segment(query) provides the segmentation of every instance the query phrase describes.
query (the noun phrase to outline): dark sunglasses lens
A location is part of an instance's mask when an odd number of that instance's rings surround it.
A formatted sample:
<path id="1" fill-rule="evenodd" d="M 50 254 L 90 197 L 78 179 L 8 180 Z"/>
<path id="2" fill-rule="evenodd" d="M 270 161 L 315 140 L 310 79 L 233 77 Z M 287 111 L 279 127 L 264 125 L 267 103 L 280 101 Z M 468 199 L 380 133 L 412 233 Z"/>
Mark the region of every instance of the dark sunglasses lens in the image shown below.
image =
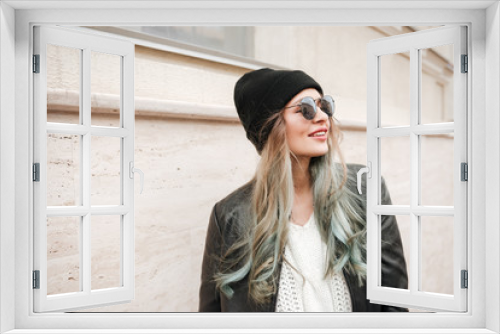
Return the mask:
<path id="1" fill-rule="evenodd" d="M 314 118 L 316 113 L 315 102 L 311 97 L 305 97 L 301 102 L 301 111 L 305 119 L 311 120 Z"/>
<path id="2" fill-rule="evenodd" d="M 328 116 L 332 117 L 334 112 L 334 101 L 332 97 L 328 95 L 325 95 L 321 100 L 321 108 Z"/>

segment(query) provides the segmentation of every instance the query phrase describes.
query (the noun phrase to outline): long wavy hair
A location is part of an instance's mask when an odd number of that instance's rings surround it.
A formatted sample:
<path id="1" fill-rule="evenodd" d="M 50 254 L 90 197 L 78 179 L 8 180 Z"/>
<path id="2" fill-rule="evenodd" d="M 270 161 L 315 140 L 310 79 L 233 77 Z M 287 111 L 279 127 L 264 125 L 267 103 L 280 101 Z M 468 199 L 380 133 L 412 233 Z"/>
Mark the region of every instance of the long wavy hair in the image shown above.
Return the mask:
<path id="1" fill-rule="evenodd" d="M 214 279 L 216 286 L 228 299 L 234 295 L 232 285 L 240 281 L 248 275 L 248 288 L 249 296 L 257 305 L 269 302 L 271 297 L 277 292 L 277 281 L 279 265 L 284 259 L 284 251 L 288 235 L 288 223 L 291 217 L 294 195 L 292 172 L 292 159 L 298 159 L 288 148 L 285 126 L 285 121 L 282 111 L 269 118 L 266 124 L 272 124 L 267 142 L 261 152 L 261 158 L 252 181 L 254 185 L 252 196 L 252 221 L 242 226 L 243 230 L 237 231 L 238 238 L 220 258 L 220 271 L 215 274 Z M 339 147 L 342 135 L 334 118 L 331 118 L 327 141 L 329 149 L 327 155 L 311 158 L 309 169 L 313 190 L 315 220 L 319 227 L 321 236 L 327 247 L 325 278 L 344 269 L 357 276 L 360 284 L 366 276 L 366 214 L 360 210 L 360 196 L 344 185 L 348 180 L 347 168 Z"/>

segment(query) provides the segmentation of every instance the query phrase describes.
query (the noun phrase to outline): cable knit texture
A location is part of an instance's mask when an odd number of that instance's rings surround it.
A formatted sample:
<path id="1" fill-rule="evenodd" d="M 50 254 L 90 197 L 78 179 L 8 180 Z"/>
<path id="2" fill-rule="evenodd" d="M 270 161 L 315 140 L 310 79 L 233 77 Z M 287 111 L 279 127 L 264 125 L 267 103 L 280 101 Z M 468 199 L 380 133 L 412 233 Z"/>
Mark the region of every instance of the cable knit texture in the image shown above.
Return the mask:
<path id="1" fill-rule="evenodd" d="M 284 254 L 287 261 L 283 261 L 280 277 L 279 288 L 275 311 L 280 312 L 352 312 L 352 305 L 347 284 L 342 273 L 336 274 L 325 279 L 324 275 L 326 271 L 326 244 L 322 241 L 320 232 L 312 214 L 306 225 L 302 226 L 289 222 L 289 237 Z"/>

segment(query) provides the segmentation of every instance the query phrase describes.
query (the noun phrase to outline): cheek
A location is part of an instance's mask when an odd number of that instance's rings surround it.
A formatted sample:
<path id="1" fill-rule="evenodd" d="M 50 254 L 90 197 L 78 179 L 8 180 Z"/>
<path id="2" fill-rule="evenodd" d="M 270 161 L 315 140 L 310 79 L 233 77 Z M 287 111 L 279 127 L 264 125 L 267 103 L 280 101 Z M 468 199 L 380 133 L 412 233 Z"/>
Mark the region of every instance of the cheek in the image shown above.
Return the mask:
<path id="1" fill-rule="evenodd" d="M 287 138 L 289 142 L 297 140 L 301 135 L 300 127 L 293 123 L 288 123 L 286 126 L 286 132 Z"/>
<path id="2" fill-rule="evenodd" d="M 292 138 L 296 138 L 300 137 L 307 136 L 307 132 L 309 127 L 308 124 L 304 124 L 303 120 L 302 119 L 290 118 L 286 124 L 286 133 L 288 137 Z"/>
<path id="3" fill-rule="evenodd" d="M 298 152 L 304 149 L 304 145 L 306 145 L 305 137 L 307 137 L 307 131 L 298 127 L 290 127 L 286 129 L 287 139 L 287 143 L 290 149 L 294 152 Z"/>

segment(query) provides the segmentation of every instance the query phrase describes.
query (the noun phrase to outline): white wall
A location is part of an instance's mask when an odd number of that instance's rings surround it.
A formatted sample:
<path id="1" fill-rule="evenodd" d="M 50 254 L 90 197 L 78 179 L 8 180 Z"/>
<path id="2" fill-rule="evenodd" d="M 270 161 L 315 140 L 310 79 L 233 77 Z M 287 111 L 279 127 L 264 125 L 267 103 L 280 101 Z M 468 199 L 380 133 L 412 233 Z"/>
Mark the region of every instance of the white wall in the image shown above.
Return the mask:
<path id="1" fill-rule="evenodd" d="M 10 236 L 14 235 L 14 225 L 4 223 L 14 221 L 14 195 L 15 191 L 14 174 L 15 151 L 14 132 L 15 123 L 14 110 L 15 85 L 10 78 L 14 78 L 15 56 L 14 24 L 15 20 L 14 10 L 4 3 L 0 3 L 0 79 L 0 223 L 0 270 L 1 274 L 0 279 L 0 333 L 14 328 L 14 263 L 14 239 Z"/>
<path id="2" fill-rule="evenodd" d="M 486 327 L 496 332 L 500 332 L 500 310 L 498 307 L 498 301 L 500 297 L 500 287 L 499 283 L 500 278 L 499 265 L 499 258 L 500 250 L 498 242 L 500 231 L 498 222 L 500 221 L 500 180 L 498 171 L 498 167 L 500 162 L 499 155 L 499 144 L 500 140 L 499 131 L 499 125 L 500 121 L 499 117 L 500 101 L 499 93 L 500 89 L 499 83 L 500 73 L 499 59 L 500 53 L 499 33 L 500 29 L 499 20 L 500 11 L 498 2 L 488 8 L 486 14 L 486 63 L 485 65 L 487 72 L 495 74 L 486 77 L 486 136 L 488 140 L 486 143 L 486 167 L 485 174 L 487 178 L 486 187 L 486 216 L 492 223 L 486 225 L 486 251 L 493 254 L 497 254 L 496 263 L 486 263 L 486 269 L 485 278 L 488 289 L 486 295 L 486 304 L 495 306 L 486 308 Z"/>
<path id="3" fill-rule="evenodd" d="M 15 267 L 20 278 L 27 278 L 16 282 L 18 295 L 18 308 L 16 324 L 18 328 L 74 328 L 78 327 L 111 328 L 135 328 L 146 323 L 152 328 L 163 328 L 167 325 L 171 328 L 180 328 L 184 326 L 212 328 L 268 327 L 281 328 L 284 320 L 290 326 L 305 327 L 310 320 L 310 327 L 321 328 L 331 328 L 331 318 L 311 317 L 294 318 L 290 317 L 272 318 L 283 321 L 273 323 L 263 316 L 248 317 L 247 315 L 227 317 L 215 315 L 193 322 L 192 318 L 168 315 L 168 322 L 164 317 L 128 316 L 117 316 L 111 321 L 109 316 L 97 317 L 64 317 L 56 315 L 40 317 L 30 317 L 26 312 L 29 308 L 29 289 L 25 286 L 29 283 L 28 248 L 29 213 L 28 180 L 23 175 L 29 175 L 28 153 L 30 149 L 28 143 L 29 133 L 28 102 L 26 98 L 28 79 L 28 27 L 26 22 L 31 18 L 39 22 L 97 22 L 108 17 L 84 10 L 70 12 L 58 11 L 48 12 L 43 16 L 38 13 L 28 12 L 16 17 L 18 24 L 16 33 L 18 37 L 17 56 L 19 63 L 16 70 L 18 90 L 24 94 L 18 94 L 16 108 L 16 139 L 19 150 L 16 154 L 17 161 L 16 168 L 24 173 L 17 180 L 16 238 L 19 242 L 16 251 L 17 260 L 20 265 Z M 472 22 L 475 62 L 483 66 L 484 54 L 482 49 L 484 25 L 484 10 L 468 10 L 463 12 L 436 10 L 423 12 L 416 10 L 390 11 L 378 9 L 354 14 L 347 10 L 325 11 L 307 11 L 320 22 L 393 22 L 397 20 L 404 20 L 432 22 Z M 142 12 L 134 10 L 129 12 L 109 11 L 110 18 L 108 22 L 136 22 L 148 20 L 152 22 L 213 22 L 250 24 L 256 22 L 304 22 L 304 11 L 300 11 L 300 16 L 285 10 L 281 10 L 233 12 L 216 10 L 210 12 L 190 9 L 188 14 L 180 15 L 178 10 L 147 12 L 147 17 Z M 414 315 L 401 315 L 397 321 L 386 316 L 375 317 L 357 316 L 336 318 L 335 327 L 342 328 L 351 325 L 355 320 L 359 328 L 379 328 L 377 332 L 388 332 L 380 328 L 402 328 L 409 322 L 417 326 L 436 327 L 474 327 L 478 330 L 462 330 L 462 332 L 484 332 L 482 318 L 485 308 L 484 294 L 478 291 L 482 289 L 477 278 L 469 283 L 475 290 L 472 306 L 475 313 L 463 316 L 439 315 L 424 318 Z M 478 93 L 485 90 L 484 83 L 485 75 L 494 79 L 498 92 L 498 74 L 492 75 L 490 71 L 484 73 L 484 65 L 479 72 L 477 65 L 473 77 L 474 89 L 474 107 L 478 112 L 473 125 L 475 141 L 473 144 L 479 157 L 485 156 L 484 133 L 484 96 Z M 475 226 L 472 237 L 474 246 L 471 256 L 474 266 L 482 276 L 484 268 L 479 258 L 484 256 L 483 235 Z M 484 202 L 484 183 L 479 185 L 473 184 L 476 199 L 471 216 L 476 224 L 484 225 L 484 204 L 478 206 L 478 202 Z M 498 140 L 487 146 L 488 154 L 498 154 Z M 479 161 L 482 168 L 472 172 L 476 178 L 481 178 L 484 173 L 484 159 Z M 498 295 L 489 299 L 488 306 L 496 306 L 498 311 Z M 489 290 L 499 282 L 492 279 L 487 282 Z M 491 312 L 493 323 L 499 314 Z M 494 265 L 498 268 L 498 257 L 494 256 Z M 498 173 L 498 164 L 491 167 Z M 499 219 L 493 222 L 489 218 L 488 223 L 497 224 Z M 492 20 L 498 20 L 497 14 Z M 499 61 L 495 57 L 489 59 Z"/>

